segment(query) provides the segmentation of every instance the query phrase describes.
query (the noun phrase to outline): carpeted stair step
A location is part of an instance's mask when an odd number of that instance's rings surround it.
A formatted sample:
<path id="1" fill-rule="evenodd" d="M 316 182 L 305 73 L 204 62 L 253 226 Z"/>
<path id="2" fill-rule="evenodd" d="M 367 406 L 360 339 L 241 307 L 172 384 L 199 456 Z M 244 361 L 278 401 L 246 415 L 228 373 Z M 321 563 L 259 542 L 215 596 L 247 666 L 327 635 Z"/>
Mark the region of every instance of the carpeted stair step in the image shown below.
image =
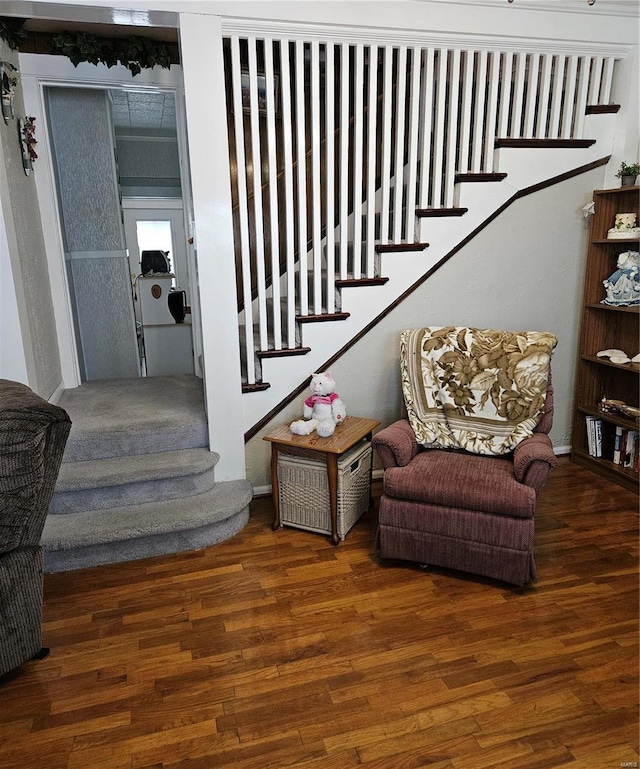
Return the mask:
<path id="1" fill-rule="evenodd" d="M 105 510 L 99 516 L 93 511 L 48 516 L 41 541 L 45 554 L 45 572 L 58 572 L 207 547 L 227 539 L 241 530 L 248 523 L 252 486 L 246 479 L 217 483 L 211 490 L 187 498 L 148 503 Z"/>
<path id="2" fill-rule="evenodd" d="M 82 461 L 193 448 L 206 448 L 208 444 L 208 427 L 203 405 L 202 382 L 196 376 L 179 375 L 175 376 L 93 381 L 65 391 L 59 403 L 71 416 L 72 426 L 62 462 Z"/>
<path id="3" fill-rule="evenodd" d="M 62 464 L 49 512 L 54 515 L 90 511 L 100 511 L 111 508 L 195 495 L 211 489 L 215 484 L 215 467 L 220 455 L 205 449 L 187 449 L 183 450 L 136 455 L 127 457 L 68 462 Z"/>

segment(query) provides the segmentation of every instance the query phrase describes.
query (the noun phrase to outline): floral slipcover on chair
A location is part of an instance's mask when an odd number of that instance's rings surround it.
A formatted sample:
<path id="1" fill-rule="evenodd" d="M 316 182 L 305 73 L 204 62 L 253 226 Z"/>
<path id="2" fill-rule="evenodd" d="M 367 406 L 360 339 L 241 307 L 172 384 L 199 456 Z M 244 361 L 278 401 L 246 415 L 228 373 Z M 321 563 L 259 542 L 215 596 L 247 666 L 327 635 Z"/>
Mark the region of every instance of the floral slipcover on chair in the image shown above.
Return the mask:
<path id="1" fill-rule="evenodd" d="M 553 394 L 549 360 L 557 339 L 552 334 L 537 332 L 511 332 L 450 327 L 433 327 L 403 332 L 401 372 L 406 416 L 374 435 L 373 444 L 384 466 L 384 491 L 379 504 L 378 537 L 380 556 L 445 567 L 522 585 L 538 578 L 533 553 L 536 499 L 556 461 L 549 435 L 553 418 Z"/>

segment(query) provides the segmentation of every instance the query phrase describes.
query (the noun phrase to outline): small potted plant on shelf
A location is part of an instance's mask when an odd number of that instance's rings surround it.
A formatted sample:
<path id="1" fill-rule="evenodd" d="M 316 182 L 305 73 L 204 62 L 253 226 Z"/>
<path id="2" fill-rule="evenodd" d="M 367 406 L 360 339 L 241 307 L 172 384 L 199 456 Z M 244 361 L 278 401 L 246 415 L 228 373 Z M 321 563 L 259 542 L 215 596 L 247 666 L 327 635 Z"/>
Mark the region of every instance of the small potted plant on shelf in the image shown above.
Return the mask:
<path id="1" fill-rule="evenodd" d="M 640 166 L 638 163 L 628 164 L 623 161 L 616 175 L 616 177 L 621 179 L 622 186 L 634 186 L 635 184 L 636 178 L 640 172 Z"/>

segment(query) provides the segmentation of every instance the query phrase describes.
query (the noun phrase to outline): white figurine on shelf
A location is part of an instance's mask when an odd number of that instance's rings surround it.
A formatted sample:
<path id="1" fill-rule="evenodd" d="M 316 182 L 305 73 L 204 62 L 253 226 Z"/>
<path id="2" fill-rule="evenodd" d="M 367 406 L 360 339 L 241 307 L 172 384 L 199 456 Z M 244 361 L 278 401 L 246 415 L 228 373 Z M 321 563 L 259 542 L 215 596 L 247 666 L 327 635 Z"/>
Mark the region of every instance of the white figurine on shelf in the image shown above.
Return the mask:
<path id="1" fill-rule="evenodd" d="M 615 215 L 614 226 L 608 230 L 607 239 L 631 239 L 640 237 L 640 227 L 635 226 L 637 217 L 635 213 L 619 213 Z"/>
<path id="2" fill-rule="evenodd" d="M 620 254 L 617 261 L 618 269 L 602 282 L 606 291 L 606 298 L 600 303 L 611 305 L 633 305 L 640 304 L 640 252 L 634 251 L 627 251 Z"/>

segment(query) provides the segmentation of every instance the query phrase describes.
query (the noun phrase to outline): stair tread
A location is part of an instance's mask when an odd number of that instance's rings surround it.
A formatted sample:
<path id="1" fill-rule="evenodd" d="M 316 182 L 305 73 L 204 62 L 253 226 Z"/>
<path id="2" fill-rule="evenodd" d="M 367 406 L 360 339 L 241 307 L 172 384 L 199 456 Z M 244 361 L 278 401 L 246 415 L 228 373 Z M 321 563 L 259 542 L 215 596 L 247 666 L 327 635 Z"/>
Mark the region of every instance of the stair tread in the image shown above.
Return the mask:
<path id="1" fill-rule="evenodd" d="M 62 463 L 55 490 L 56 494 L 93 488 L 104 487 L 147 481 L 155 481 L 166 478 L 177 478 L 202 473 L 214 467 L 219 459 L 219 454 L 204 448 L 197 448 L 118 457 Z"/>
<path id="2" fill-rule="evenodd" d="M 397 243 L 377 244 L 375 248 L 378 253 L 410 252 L 415 251 L 422 251 L 429 247 L 429 243 L 419 242 L 414 242 L 412 243 Z"/>
<path id="3" fill-rule="evenodd" d="M 183 499 L 157 501 L 96 512 L 92 511 L 47 516 L 41 542 L 45 551 L 70 550 L 105 543 L 111 543 L 169 533 L 178 533 L 224 521 L 247 507 L 252 497 L 253 490 L 249 481 L 242 479 L 217 483 L 211 490 L 189 497 L 187 505 Z"/>
<path id="4" fill-rule="evenodd" d="M 205 448 L 209 445 L 207 420 L 205 412 L 202 380 L 192 375 L 92 381 L 65 391 L 59 403 L 70 414 L 72 426 L 63 457 L 63 462 L 79 461 L 193 448 Z M 126 398 L 122 396 L 122 384 L 126 385 Z"/>

